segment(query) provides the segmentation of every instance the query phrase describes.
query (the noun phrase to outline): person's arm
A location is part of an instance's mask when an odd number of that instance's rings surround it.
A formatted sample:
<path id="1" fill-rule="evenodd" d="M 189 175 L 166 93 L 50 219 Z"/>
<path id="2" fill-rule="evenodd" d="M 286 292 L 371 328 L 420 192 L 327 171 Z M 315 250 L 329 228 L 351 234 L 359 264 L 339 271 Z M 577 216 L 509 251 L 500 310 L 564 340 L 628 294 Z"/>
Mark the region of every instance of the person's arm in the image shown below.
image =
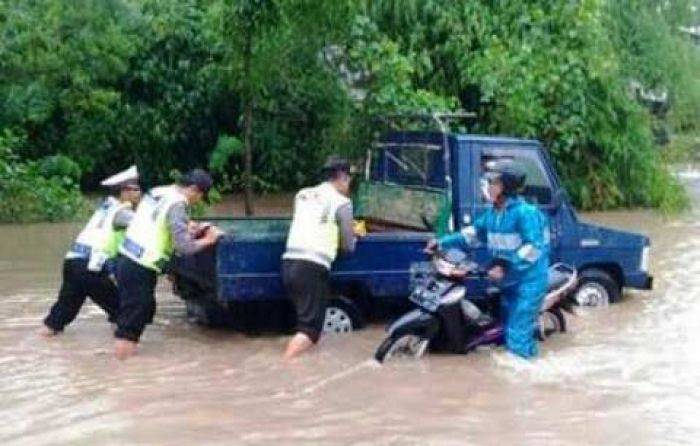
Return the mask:
<path id="1" fill-rule="evenodd" d="M 189 218 L 187 215 L 185 203 L 177 203 L 168 210 L 166 216 L 168 224 L 175 246 L 175 250 L 182 255 L 189 255 L 194 254 L 215 243 L 218 238 L 218 234 L 213 229 L 209 229 L 202 238 L 195 239 L 189 230 Z"/>
<path id="2" fill-rule="evenodd" d="M 353 229 L 353 215 L 352 204 L 349 203 L 338 208 L 336 212 L 336 218 L 340 231 L 340 243 L 339 248 L 342 253 L 348 254 L 354 252 L 355 249 L 356 239 Z"/>
<path id="3" fill-rule="evenodd" d="M 133 218 L 134 214 L 133 210 L 129 208 L 125 208 L 118 211 L 115 215 L 113 221 L 113 225 L 114 229 L 122 229 L 127 228 Z"/>
<path id="4" fill-rule="evenodd" d="M 485 242 L 486 238 L 486 212 L 478 217 L 472 225 L 464 227 L 461 231 L 446 235 L 438 240 L 438 245 L 441 250 L 456 248 L 464 250 L 470 247 L 473 247 L 480 242 Z"/>

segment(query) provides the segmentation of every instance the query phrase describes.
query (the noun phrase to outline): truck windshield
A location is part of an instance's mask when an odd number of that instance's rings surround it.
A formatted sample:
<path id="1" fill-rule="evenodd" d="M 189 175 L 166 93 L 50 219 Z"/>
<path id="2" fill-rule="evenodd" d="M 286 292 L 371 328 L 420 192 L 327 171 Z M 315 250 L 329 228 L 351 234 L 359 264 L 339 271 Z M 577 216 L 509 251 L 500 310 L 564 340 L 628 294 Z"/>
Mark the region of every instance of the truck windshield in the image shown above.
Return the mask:
<path id="1" fill-rule="evenodd" d="M 436 188 L 445 187 L 443 153 L 441 145 L 425 144 L 388 144 L 379 146 L 382 150 L 377 150 L 373 153 L 372 162 L 372 180 L 408 186 L 420 186 Z"/>
<path id="2" fill-rule="evenodd" d="M 442 145 L 436 144 L 413 143 L 378 144 L 370 159 L 369 174 L 369 181 L 362 182 L 357 189 L 354 198 L 355 215 L 365 220 L 375 229 L 381 226 L 380 231 L 392 230 L 433 231 L 441 234 L 445 232 L 449 221 L 451 208 L 449 198 L 445 190 L 445 171 Z"/>

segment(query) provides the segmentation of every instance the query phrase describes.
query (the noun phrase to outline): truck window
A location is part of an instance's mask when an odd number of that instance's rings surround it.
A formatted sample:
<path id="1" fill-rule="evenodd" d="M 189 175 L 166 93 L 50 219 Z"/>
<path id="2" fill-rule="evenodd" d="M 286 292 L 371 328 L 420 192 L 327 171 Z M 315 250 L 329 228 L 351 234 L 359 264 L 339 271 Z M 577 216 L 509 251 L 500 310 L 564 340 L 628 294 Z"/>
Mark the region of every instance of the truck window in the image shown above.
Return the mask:
<path id="1" fill-rule="evenodd" d="M 423 144 L 392 144 L 383 146 L 383 150 L 375 152 L 372 161 L 372 180 L 407 186 L 418 186 L 436 188 L 443 188 L 445 184 L 444 163 L 442 146 L 437 145 Z"/>
<path id="2" fill-rule="evenodd" d="M 526 174 L 526 180 L 525 185 L 521 193 L 524 198 L 534 204 L 545 206 L 552 204 L 553 195 L 551 183 L 543 164 L 542 160 L 537 152 L 532 150 L 504 149 L 490 148 L 482 150 L 481 161 L 481 175 L 485 171 L 489 161 L 500 159 L 507 159 L 511 160 L 519 166 Z M 480 195 L 480 202 L 485 203 L 484 197 Z"/>
<path id="3" fill-rule="evenodd" d="M 378 143 L 370 154 L 370 163 L 366 168 L 370 177 L 358 185 L 353 196 L 354 215 L 365 221 L 369 232 L 412 231 L 445 233 L 449 224 L 451 205 L 446 189 L 444 150 L 441 144 L 414 142 L 392 142 L 388 143 Z"/>

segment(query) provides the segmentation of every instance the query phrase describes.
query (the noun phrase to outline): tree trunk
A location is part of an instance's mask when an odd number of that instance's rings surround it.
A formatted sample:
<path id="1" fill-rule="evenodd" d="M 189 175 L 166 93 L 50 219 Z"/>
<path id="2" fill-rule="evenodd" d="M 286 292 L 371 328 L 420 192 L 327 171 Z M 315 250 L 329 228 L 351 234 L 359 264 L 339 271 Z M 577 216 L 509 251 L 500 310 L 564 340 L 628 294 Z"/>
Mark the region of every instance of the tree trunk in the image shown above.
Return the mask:
<path id="1" fill-rule="evenodd" d="M 253 29 L 248 29 L 245 45 L 244 54 L 243 67 L 245 83 L 244 94 L 244 174 L 243 178 L 244 182 L 244 192 L 245 216 L 252 216 L 254 212 L 253 205 L 252 166 L 252 143 L 253 111 L 254 103 L 253 98 L 251 73 Z"/>
<path id="2" fill-rule="evenodd" d="M 244 116 L 244 166 L 245 216 L 252 216 L 254 212 L 253 205 L 252 169 L 252 135 L 253 113 L 253 101 L 249 99 L 246 103 L 245 107 Z"/>

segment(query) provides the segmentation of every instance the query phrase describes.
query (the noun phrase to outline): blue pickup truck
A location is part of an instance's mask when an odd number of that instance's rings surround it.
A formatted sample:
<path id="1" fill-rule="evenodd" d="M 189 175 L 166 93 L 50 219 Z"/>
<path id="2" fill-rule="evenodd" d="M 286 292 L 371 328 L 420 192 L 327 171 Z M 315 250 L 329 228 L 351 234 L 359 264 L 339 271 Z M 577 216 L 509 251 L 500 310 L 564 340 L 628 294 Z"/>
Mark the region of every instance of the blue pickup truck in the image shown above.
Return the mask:
<path id="1" fill-rule="evenodd" d="M 580 221 L 571 205 L 546 152 L 538 141 L 531 140 L 439 132 L 395 132 L 386 135 L 368 151 L 364 172 L 353 197 L 356 219 L 363 221 L 368 231 L 358 242 L 355 254 L 336 260 L 331 275 L 333 292 L 326 316 L 326 330 L 348 331 L 361 327 L 366 317 L 379 303 L 405 302 L 411 287 L 412 268 L 427 260 L 421 249 L 431 237 L 469 225 L 487 206 L 479 190 L 482 171 L 490 160 L 508 158 L 519 163 L 528 174 L 522 194 L 550 217 L 551 261 L 568 263 L 578 268 L 580 280 L 574 296 L 580 305 L 606 305 L 619 299 L 623 288 L 652 289 L 652 280 L 648 268 L 650 241 L 645 235 L 612 229 Z M 280 265 L 290 219 L 275 218 L 213 218 L 214 222 L 228 233 L 214 250 L 189 258 L 177 259 L 174 269 L 175 290 L 186 302 L 189 316 L 200 323 L 215 324 L 234 322 L 257 308 L 262 320 L 271 315 L 272 308 L 289 307 L 281 282 Z M 472 253 L 477 262 L 486 258 L 485 247 L 475 247 Z"/>

